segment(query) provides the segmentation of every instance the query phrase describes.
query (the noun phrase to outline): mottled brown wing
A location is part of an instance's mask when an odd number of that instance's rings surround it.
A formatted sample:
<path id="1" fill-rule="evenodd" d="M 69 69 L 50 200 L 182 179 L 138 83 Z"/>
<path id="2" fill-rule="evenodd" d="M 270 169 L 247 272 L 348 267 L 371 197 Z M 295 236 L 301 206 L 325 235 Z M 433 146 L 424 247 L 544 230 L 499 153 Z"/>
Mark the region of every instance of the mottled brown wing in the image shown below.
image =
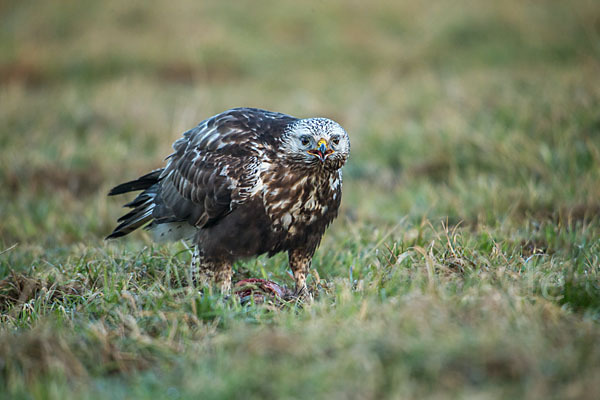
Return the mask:
<path id="1" fill-rule="evenodd" d="M 254 193 L 259 185 L 259 172 L 264 145 L 259 141 L 255 132 L 249 129 L 234 116 L 224 114 L 206 121 L 186 133 L 173 146 L 175 151 L 168 159 L 168 163 L 160 178 L 161 189 L 156 199 L 153 214 L 155 222 L 185 221 L 200 228 L 215 222 L 230 212 Z"/>

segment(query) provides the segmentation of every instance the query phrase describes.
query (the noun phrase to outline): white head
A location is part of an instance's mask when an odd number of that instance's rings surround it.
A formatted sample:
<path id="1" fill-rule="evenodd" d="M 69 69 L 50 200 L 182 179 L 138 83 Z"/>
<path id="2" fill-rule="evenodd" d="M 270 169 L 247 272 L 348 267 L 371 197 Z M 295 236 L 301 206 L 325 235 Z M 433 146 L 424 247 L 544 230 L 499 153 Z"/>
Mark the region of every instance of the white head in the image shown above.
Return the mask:
<path id="1" fill-rule="evenodd" d="M 300 167 L 323 168 L 332 171 L 339 169 L 344 165 L 349 155 L 350 149 L 350 144 L 349 137 L 345 130 L 336 122 L 326 118 L 309 118 L 307 119 L 300 119 L 289 126 L 284 134 L 282 147 L 285 152 L 285 157 Z"/>

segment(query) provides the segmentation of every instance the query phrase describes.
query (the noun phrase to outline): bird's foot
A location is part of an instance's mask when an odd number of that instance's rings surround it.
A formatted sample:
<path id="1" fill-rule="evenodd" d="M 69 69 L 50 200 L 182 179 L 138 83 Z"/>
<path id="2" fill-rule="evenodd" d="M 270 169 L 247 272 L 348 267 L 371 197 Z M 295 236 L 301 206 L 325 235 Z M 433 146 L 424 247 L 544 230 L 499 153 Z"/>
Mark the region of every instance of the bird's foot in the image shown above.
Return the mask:
<path id="1" fill-rule="evenodd" d="M 299 304 L 309 304 L 313 303 L 314 299 L 312 292 L 305 286 L 303 286 L 295 291 L 290 300 L 294 301 Z"/>

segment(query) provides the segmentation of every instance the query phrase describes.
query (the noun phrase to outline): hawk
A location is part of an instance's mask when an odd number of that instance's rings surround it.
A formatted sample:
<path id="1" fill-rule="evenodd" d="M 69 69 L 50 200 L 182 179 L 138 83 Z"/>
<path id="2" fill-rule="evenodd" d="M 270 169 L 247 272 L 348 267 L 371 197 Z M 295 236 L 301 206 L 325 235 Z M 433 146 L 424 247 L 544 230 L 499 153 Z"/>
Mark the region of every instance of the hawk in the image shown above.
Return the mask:
<path id="1" fill-rule="evenodd" d="M 145 225 L 157 241 L 188 239 L 194 246 L 189 278 L 202 285 L 209 285 L 214 281 L 223 293 L 231 292 L 232 262 L 264 254 L 288 253 L 289 265 L 294 275 L 296 295 L 307 295 L 306 280 L 312 258 L 326 229 L 337 216 L 342 194 L 342 167 L 349 156 L 350 144 L 348 134 L 338 123 L 326 118 L 296 118 L 286 114 L 251 108 L 237 108 L 220 113 L 201 122 L 172 144 L 174 151 L 166 160 L 166 165 L 135 180 L 115 186 L 108 195 L 115 195 L 142 190 L 135 199 L 125 205 L 133 210 L 119 218 L 119 224 L 106 239 L 121 237 Z"/>

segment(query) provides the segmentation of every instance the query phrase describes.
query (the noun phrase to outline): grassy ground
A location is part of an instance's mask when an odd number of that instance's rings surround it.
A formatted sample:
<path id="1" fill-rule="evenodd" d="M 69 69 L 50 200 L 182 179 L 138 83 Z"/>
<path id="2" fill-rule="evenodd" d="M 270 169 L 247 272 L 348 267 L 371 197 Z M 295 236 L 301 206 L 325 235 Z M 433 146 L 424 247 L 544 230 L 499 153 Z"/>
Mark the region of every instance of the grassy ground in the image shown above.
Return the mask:
<path id="1" fill-rule="evenodd" d="M 594 0 L 525 2 L 519 1 L 294 2 L 286 5 L 260 1 L 222 2 L 65 2 L 4 2 L 0 7 L 0 385 L 3 398 L 464 398 L 596 398 L 600 397 L 600 9 Z M 280 309 L 198 296 L 181 282 L 190 258 L 181 244 L 155 246 L 143 232 L 113 243 L 103 242 L 120 213 L 121 201 L 105 197 L 110 187 L 161 165 L 171 143 L 185 130 L 214 113 L 240 105 L 263 107 L 302 116 L 326 115 L 339 121 L 351 135 L 353 156 L 346 167 L 342 214 L 326 235 L 313 263 L 321 278 L 316 304 L 302 310 L 290 304 Z M 291 285 L 284 256 L 240 262 L 238 271 Z"/>

